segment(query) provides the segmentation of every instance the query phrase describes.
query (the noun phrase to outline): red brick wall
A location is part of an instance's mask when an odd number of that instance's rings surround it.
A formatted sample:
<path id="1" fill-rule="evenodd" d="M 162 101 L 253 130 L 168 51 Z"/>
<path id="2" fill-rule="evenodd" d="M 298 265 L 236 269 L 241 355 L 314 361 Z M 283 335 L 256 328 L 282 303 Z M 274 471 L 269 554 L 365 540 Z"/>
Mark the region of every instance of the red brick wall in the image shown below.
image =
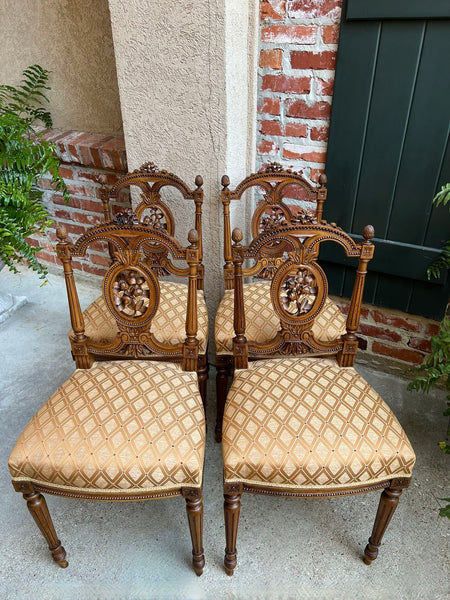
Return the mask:
<path id="1" fill-rule="evenodd" d="M 439 329 L 439 323 L 430 319 L 363 303 L 360 324 L 358 331 L 359 347 L 362 355 L 367 354 L 376 355 L 407 363 L 420 364 L 425 356 L 431 349 L 430 337 L 437 334 Z M 349 300 L 336 297 L 332 300 L 339 306 L 343 313 L 348 314 Z"/>
<path id="2" fill-rule="evenodd" d="M 258 166 L 274 160 L 303 174 L 310 181 L 316 181 L 325 167 L 326 155 L 341 12 L 342 0 L 260 0 L 261 15 L 260 24 L 261 29 L 258 82 L 258 125 L 257 156 Z M 396 359 L 406 366 L 421 363 L 426 353 L 430 351 L 430 336 L 438 332 L 438 323 L 429 319 L 364 304 L 359 332 L 360 344 L 363 353 Z M 349 303 L 342 299 L 335 299 L 345 312 Z"/>
<path id="3" fill-rule="evenodd" d="M 103 208 L 99 193 L 102 185 L 111 186 L 127 171 L 125 148 L 123 136 L 110 136 L 73 131 L 50 130 L 44 134 L 44 139 L 54 142 L 62 162 L 60 172 L 67 184 L 70 195 L 70 204 L 66 205 L 61 193 L 56 192 L 51 183 L 50 175 L 40 180 L 40 186 L 44 191 L 44 201 L 55 224 L 46 231 L 45 236 L 36 236 L 30 242 L 43 248 L 37 255 L 42 261 L 58 264 L 54 248 L 56 237 L 56 227 L 63 224 L 74 241 L 90 227 L 100 222 L 103 216 Z M 72 261 L 74 268 L 91 274 L 102 275 L 109 263 L 107 251 L 102 244 L 91 245 L 86 258 Z M 130 199 L 126 196 L 112 206 L 114 212 L 130 206 Z"/>
<path id="4" fill-rule="evenodd" d="M 261 44 L 259 64 L 258 117 L 258 137 L 257 148 L 259 165 L 275 160 L 298 171 L 302 170 L 304 177 L 316 182 L 325 165 L 330 113 L 331 107 L 341 7 L 341 0 L 262 0 L 261 5 Z"/>

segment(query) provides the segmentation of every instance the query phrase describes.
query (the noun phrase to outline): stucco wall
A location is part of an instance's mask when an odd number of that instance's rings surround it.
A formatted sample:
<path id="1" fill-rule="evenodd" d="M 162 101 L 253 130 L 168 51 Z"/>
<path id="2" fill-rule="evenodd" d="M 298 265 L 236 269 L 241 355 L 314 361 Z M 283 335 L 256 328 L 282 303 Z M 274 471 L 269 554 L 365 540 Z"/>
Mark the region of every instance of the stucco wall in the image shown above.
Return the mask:
<path id="1" fill-rule="evenodd" d="M 109 12 L 107 0 L 0 0 L 0 83 L 15 84 L 19 83 L 21 71 L 28 66 L 36 63 L 52 71 L 50 82 L 52 89 L 49 93 L 51 111 L 56 128 L 102 133 L 117 134 L 122 133 L 122 123 Z"/>
<path id="2" fill-rule="evenodd" d="M 181 177 L 193 188 L 196 174 L 203 175 L 205 193 L 203 231 L 206 294 L 211 323 L 222 293 L 222 223 L 220 195 L 220 178 L 226 172 L 235 184 L 253 169 L 255 141 L 256 70 L 254 60 L 257 47 L 257 0 L 244 3 L 240 0 L 209 0 L 152 2 L 148 0 L 109 0 L 123 118 L 128 163 L 130 171 L 148 159 Z M 185 244 L 188 230 L 194 224 L 194 206 L 173 197 L 169 203 L 176 217 L 177 238 Z M 245 206 L 241 205 L 241 226 L 245 229 Z"/>

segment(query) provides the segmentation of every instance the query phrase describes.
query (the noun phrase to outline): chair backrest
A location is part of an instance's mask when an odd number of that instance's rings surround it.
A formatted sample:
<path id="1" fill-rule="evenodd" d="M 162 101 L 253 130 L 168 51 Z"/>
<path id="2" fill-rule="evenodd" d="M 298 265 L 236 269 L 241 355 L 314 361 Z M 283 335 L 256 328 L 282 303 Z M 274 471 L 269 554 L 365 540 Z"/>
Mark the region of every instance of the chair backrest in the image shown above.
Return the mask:
<path id="1" fill-rule="evenodd" d="M 249 349 L 253 355 L 294 354 L 336 355 L 340 366 L 353 366 L 358 344 L 355 333 L 358 327 L 367 265 L 373 256 L 374 247 L 370 240 L 374 237 L 374 228 L 368 224 L 363 231 L 364 242 L 357 244 L 339 227 L 321 222 L 313 224 L 291 224 L 261 233 L 246 247 L 241 245 L 243 234 L 238 228 L 233 231 L 232 259 L 234 264 L 234 321 L 235 337 L 233 341 L 233 351 L 236 368 L 247 368 Z M 347 256 L 359 259 L 355 282 L 346 325 L 347 333 L 338 339 L 327 342 L 316 340 L 311 327 L 323 308 L 328 295 L 328 283 L 325 273 L 318 263 L 317 245 L 331 241 L 342 246 Z M 245 336 L 245 314 L 243 288 L 244 270 L 241 265 L 249 258 L 256 263 L 251 272 L 255 275 L 266 266 L 265 248 L 275 245 L 284 247 L 284 254 L 273 260 L 275 271 L 271 282 L 270 295 L 273 308 L 280 320 L 280 330 L 274 338 L 266 343 L 248 342 Z"/>
<path id="2" fill-rule="evenodd" d="M 189 247 L 182 247 L 175 238 L 164 230 L 156 229 L 146 222 L 139 222 L 138 215 L 127 209 L 110 221 L 91 228 L 73 244 L 69 240 L 64 226 L 57 229 L 58 242 L 56 248 L 58 257 L 63 263 L 73 334 L 71 338 L 72 352 L 79 368 L 89 368 L 96 357 L 126 358 L 155 359 L 155 354 L 161 359 L 182 361 L 184 370 L 196 370 L 198 353 L 197 324 L 197 284 L 200 259 L 199 236 L 196 230 L 190 230 L 188 235 Z M 105 241 L 112 250 L 112 262 L 103 279 L 102 292 L 104 303 L 117 324 L 117 333 L 114 340 L 107 344 L 90 340 L 86 334 L 72 267 L 72 259 L 85 256 L 90 245 Z M 186 338 L 184 343 L 174 344 L 162 343 L 153 336 L 151 325 L 160 302 L 160 288 L 157 276 L 149 264 L 148 256 L 155 246 L 163 248 L 166 254 L 164 265 L 168 273 L 180 276 L 185 275 L 188 280 L 188 296 L 186 316 Z M 172 261 L 186 261 L 187 267 L 180 268 Z"/>
<path id="3" fill-rule="evenodd" d="M 133 191 L 133 186 L 139 189 L 140 202 L 132 209 L 138 221 L 150 226 L 157 230 L 164 231 L 172 236 L 176 235 L 175 219 L 173 213 L 168 206 L 162 199 L 161 191 L 165 188 L 174 188 L 180 192 L 184 199 L 191 200 L 195 203 L 195 220 L 193 226 L 199 237 L 198 243 L 200 260 L 199 268 L 198 289 L 204 289 L 204 270 L 202 264 L 203 255 L 202 236 L 202 230 L 203 178 L 198 174 L 195 179 L 196 190 L 191 190 L 186 183 L 177 176 L 165 170 L 161 170 L 153 162 L 147 162 L 131 173 L 127 174 L 117 181 L 111 189 L 102 188 L 101 195 L 105 222 L 110 222 L 113 217 L 111 206 L 112 202 L 118 199 L 119 194 L 124 190 Z M 153 270 L 157 272 L 160 277 L 170 274 L 163 264 L 167 254 L 166 249 L 162 246 L 153 243 L 152 252 L 146 252 L 146 259 Z M 112 258 L 112 247 L 110 253 Z"/>
<path id="4" fill-rule="evenodd" d="M 223 187 L 221 197 L 223 206 L 224 224 L 224 277 L 226 289 L 233 289 L 233 270 L 231 246 L 232 246 L 230 215 L 230 201 L 235 200 L 241 200 L 245 192 L 253 188 L 262 192 L 262 197 L 258 202 L 251 220 L 251 235 L 253 240 L 262 232 L 297 221 L 312 223 L 322 222 L 323 206 L 327 195 L 325 174 L 320 175 L 318 184 L 315 188 L 299 174 L 289 169 L 284 169 L 279 163 L 271 162 L 257 173 L 253 174 L 242 180 L 234 190 L 229 189 L 230 181 L 228 176 L 224 175 L 221 182 Z M 266 279 L 272 277 L 274 270 L 272 266 L 273 259 L 282 254 L 283 250 L 277 243 L 264 249 L 267 261 L 266 267 L 259 273 L 258 277 Z M 304 201 L 316 203 L 316 210 L 295 207 L 291 204 L 287 204 L 284 200 L 293 196 L 299 197 Z M 252 276 L 251 272 L 245 272 L 245 276 Z"/>

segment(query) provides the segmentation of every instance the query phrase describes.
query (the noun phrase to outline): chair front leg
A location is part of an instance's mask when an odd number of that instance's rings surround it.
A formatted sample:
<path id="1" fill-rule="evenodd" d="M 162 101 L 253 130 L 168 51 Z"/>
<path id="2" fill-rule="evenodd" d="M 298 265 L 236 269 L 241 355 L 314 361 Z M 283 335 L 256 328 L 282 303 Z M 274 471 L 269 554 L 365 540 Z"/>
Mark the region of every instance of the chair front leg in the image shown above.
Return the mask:
<path id="1" fill-rule="evenodd" d="M 50 516 L 44 496 L 38 492 L 34 491 L 30 493 L 24 493 L 23 496 L 27 503 L 27 507 L 47 542 L 54 561 L 59 564 L 62 568 L 66 568 L 69 564 L 66 560 L 66 552 L 56 534 L 52 520 Z"/>
<path id="2" fill-rule="evenodd" d="M 402 490 L 389 487 L 382 492 L 373 528 L 372 534 L 364 551 L 364 559 L 365 564 L 369 565 L 378 557 L 378 550 L 381 544 L 382 538 L 397 507 Z"/>
<path id="3" fill-rule="evenodd" d="M 202 491 L 198 488 L 186 488 L 181 491 L 186 501 L 186 506 L 193 550 L 192 549 L 194 571 L 199 577 L 202 573 L 205 565 L 205 561 L 203 545 L 203 512 Z"/>
<path id="4" fill-rule="evenodd" d="M 232 576 L 237 563 L 237 555 L 236 544 L 239 518 L 241 501 L 242 489 L 242 485 L 224 484 L 224 509 L 225 523 L 226 545 L 224 563 L 224 567 L 227 575 Z"/>

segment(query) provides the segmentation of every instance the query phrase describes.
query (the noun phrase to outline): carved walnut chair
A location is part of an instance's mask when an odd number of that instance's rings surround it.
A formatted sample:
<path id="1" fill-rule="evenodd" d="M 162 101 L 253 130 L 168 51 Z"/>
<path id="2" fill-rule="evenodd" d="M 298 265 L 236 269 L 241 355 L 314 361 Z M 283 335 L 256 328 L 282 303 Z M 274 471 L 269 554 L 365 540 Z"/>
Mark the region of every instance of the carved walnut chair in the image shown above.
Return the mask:
<path id="1" fill-rule="evenodd" d="M 241 246 L 242 234 L 240 230 L 233 230 L 233 249 L 235 299 L 233 348 L 236 371 L 226 402 L 223 425 L 224 501 L 226 537 L 225 570 L 231 576 L 237 564 L 236 541 L 242 492 L 289 497 L 331 497 L 383 490 L 372 534 L 364 552 L 364 561 L 369 564 L 376 559 L 381 540 L 404 488 L 408 487 L 415 458 L 413 450 L 394 414 L 377 393 L 353 368 L 358 343 L 355 335 L 358 325 L 367 264 L 373 255 L 374 247 L 370 241 L 374 234 L 372 226 L 364 228 L 362 244 L 357 244 L 338 227 L 322 223 L 307 225 L 288 225 L 259 235 L 247 247 Z M 317 339 L 313 323 L 319 317 L 327 296 L 327 279 L 317 260 L 317 245 L 331 242 L 342 245 L 348 257 L 359 258 L 359 263 L 344 335 L 330 341 Z M 287 254 L 278 259 L 271 285 L 271 299 L 281 327 L 272 340 L 263 344 L 247 340 L 242 265 L 245 259 L 255 260 L 255 269 L 264 268 L 264 248 L 283 243 Z M 251 351 L 262 356 L 277 354 L 281 357 L 247 363 Z"/>
<path id="2" fill-rule="evenodd" d="M 251 235 L 253 239 L 263 231 L 270 231 L 277 227 L 296 222 L 303 224 L 322 222 L 323 206 L 327 195 L 325 174 L 320 175 L 318 186 L 314 187 L 299 174 L 285 169 L 277 163 L 271 163 L 258 173 L 246 177 L 234 190 L 228 190 L 229 182 L 228 175 L 222 178 L 222 199 L 224 219 L 224 269 L 225 293 L 218 308 L 215 321 L 217 418 L 216 423 L 216 441 L 221 442 L 223 413 L 228 384 L 228 378 L 233 368 L 233 297 L 233 276 L 230 204 L 231 200 L 242 200 L 245 192 L 253 190 L 261 197 L 251 219 Z M 243 289 L 247 328 L 246 333 L 248 340 L 263 343 L 272 339 L 279 329 L 279 320 L 272 306 L 270 295 L 271 279 L 274 273 L 274 262 L 283 252 L 283 245 L 275 244 L 270 247 L 264 247 L 262 260 L 265 266 L 257 274 L 253 268 L 244 269 L 243 273 L 246 278 L 253 277 L 260 280 L 244 283 Z M 345 332 L 345 319 L 334 303 L 328 297 L 314 325 L 314 333 L 318 339 L 325 342 L 336 338 Z M 285 198 L 292 198 L 292 195 L 306 202 L 315 202 L 317 210 L 300 209 L 285 202 Z M 259 358 L 249 347 L 250 357 L 254 361 Z"/>
<path id="3" fill-rule="evenodd" d="M 182 197 L 195 203 L 195 220 L 194 227 L 199 236 L 198 300 L 198 334 L 199 342 L 198 375 L 202 397 L 205 403 L 208 370 L 207 347 L 208 318 L 204 296 L 204 268 L 202 262 L 202 225 L 203 179 L 198 175 L 195 180 L 196 188 L 193 192 L 178 176 L 160 169 L 150 161 L 133 172 L 124 176 L 110 189 L 102 188 L 102 198 L 105 222 L 109 223 L 113 219 L 112 204 L 125 193 L 138 191 L 140 200 L 133 211 L 129 210 L 122 214 L 123 219 L 132 219 L 136 223 L 141 222 L 152 228 L 175 236 L 175 220 L 172 212 L 162 198 L 163 189 L 174 189 L 181 193 Z M 185 335 L 184 326 L 188 291 L 185 283 L 169 281 L 160 281 L 160 303 L 152 323 L 154 336 L 162 343 L 182 343 Z M 86 335 L 94 342 L 107 344 L 113 342 L 118 331 L 116 321 L 106 307 L 104 297 L 100 296 L 83 313 Z M 154 243 L 145 248 L 145 261 L 159 278 L 171 275 L 185 277 L 189 270 L 180 266 L 168 268 L 168 252 L 164 246 Z M 111 360 L 111 355 L 107 352 L 96 351 L 95 360 Z M 73 330 L 69 335 L 73 338 Z M 76 362 L 77 354 L 73 354 Z"/>
<path id="4" fill-rule="evenodd" d="M 185 498 L 193 549 L 193 567 L 199 576 L 205 567 L 202 540 L 203 505 L 202 500 L 202 480 L 205 438 L 204 409 L 198 386 L 197 367 L 199 344 L 197 336 L 197 290 L 200 253 L 198 232 L 189 231 L 190 246 L 185 248 L 164 231 L 141 224 L 136 225 L 119 219 L 92 228 L 74 244 L 70 243 L 63 227 L 58 229 L 57 255 L 63 264 L 73 333 L 71 343 L 78 368 L 33 417 L 20 436 L 8 461 L 14 489 L 22 493 L 33 517 L 46 540 L 54 560 L 62 567 L 67 567 L 66 553 L 55 531 L 43 493 L 72 498 L 101 501 L 135 501 L 181 496 Z M 112 247 L 113 261 L 104 278 L 102 301 L 118 331 L 112 341 L 98 342 L 87 334 L 78 298 L 72 266 L 72 257 L 83 257 L 90 245 L 104 241 Z M 166 250 L 168 271 L 173 269 L 172 260 L 188 262 L 185 340 L 177 343 L 161 342 L 153 331 L 152 325 L 161 299 L 161 287 L 146 258 L 147 247 L 156 245 Z M 95 357 L 107 355 L 116 360 L 94 362 Z M 141 360 L 144 355 L 158 360 Z M 180 364 L 172 362 L 175 356 Z"/>

